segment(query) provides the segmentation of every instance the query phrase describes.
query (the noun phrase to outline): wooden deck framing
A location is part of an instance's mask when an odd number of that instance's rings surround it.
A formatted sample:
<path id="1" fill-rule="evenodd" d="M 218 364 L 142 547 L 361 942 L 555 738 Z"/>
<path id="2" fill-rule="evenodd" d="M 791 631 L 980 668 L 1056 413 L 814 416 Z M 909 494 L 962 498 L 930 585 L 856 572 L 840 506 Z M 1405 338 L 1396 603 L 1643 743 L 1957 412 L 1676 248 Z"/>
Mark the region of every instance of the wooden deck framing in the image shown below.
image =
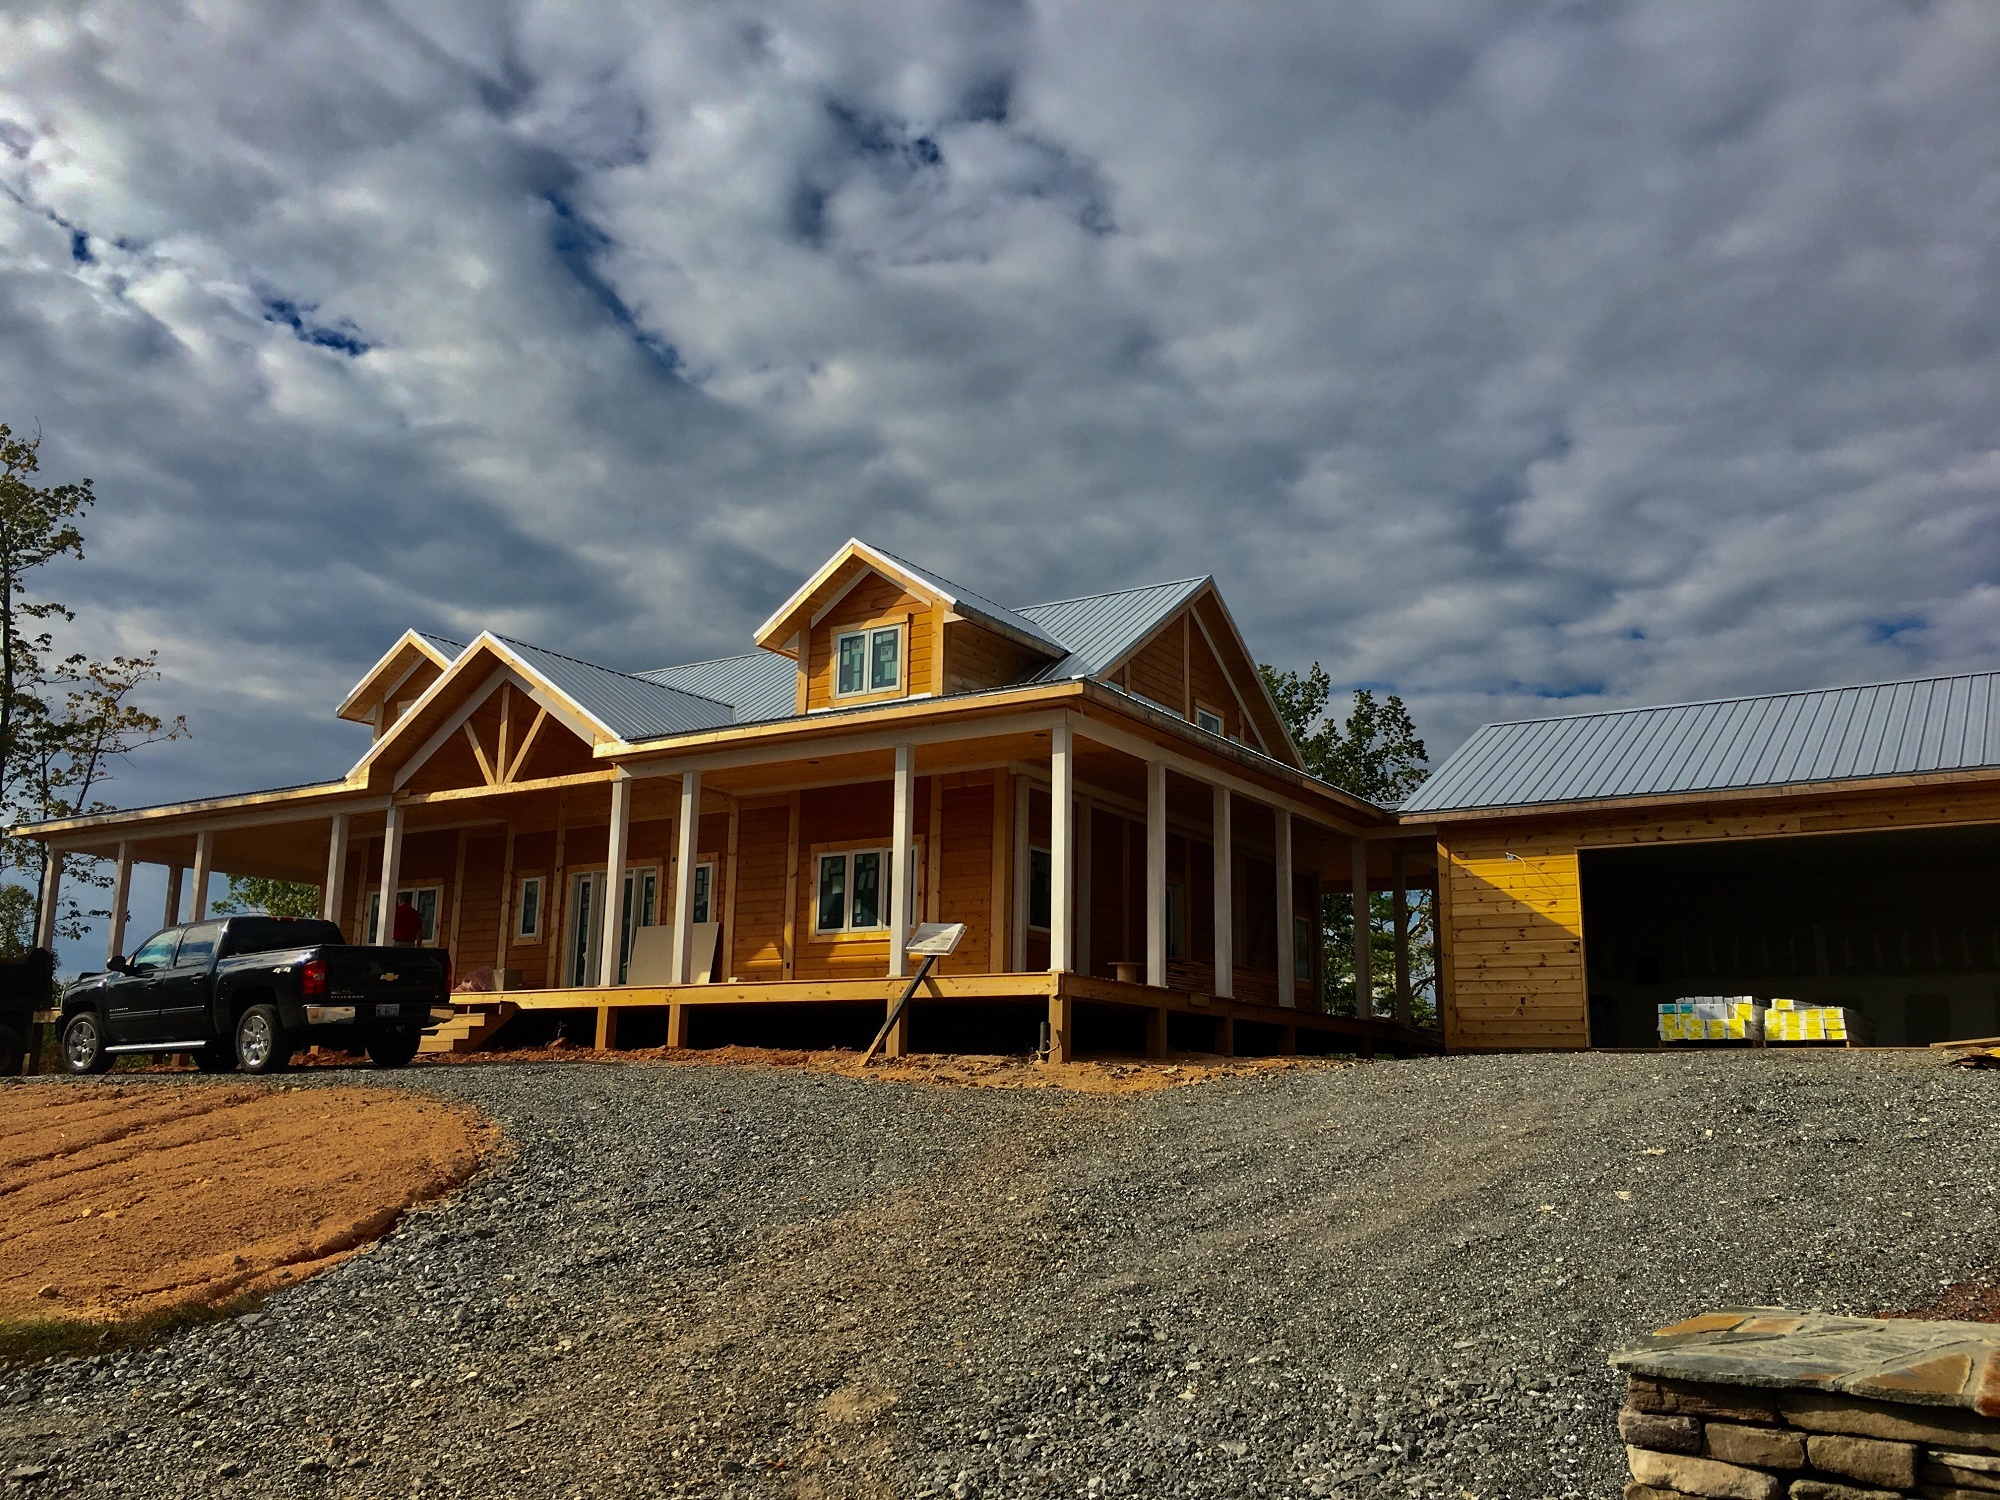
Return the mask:
<path id="1" fill-rule="evenodd" d="M 1381 1048 L 1401 1055 L 1443 1051 L 1439 1035 L 1386 1018 L 1360 1018 L 1196 994 L 1070 973 L 1032 972 L 929 977 L 918 990 L 914 1003 L 1014 1002 L 1047 1006 L 1053 1061 L 1070 1061 L 1074 1055 L 1074 1007 L 1077 1003 L 1122 1007 L 1148 1013 L 1148 1055 L 1166 1053 L 1166 1015 L 1173 1013 L 1205 1017 L 1217 1022 L 1217 1051 L 1232 1054 L 1234 1027 L 1242 1023 L 1278 1028 L 1281 1052 L 1293 1052 L 1300 1031 L 1345 1039 L 1364 1057 Z M 899 978 L 871 978 L 547 989 L 505 992 L 504 1000 L 521 1011 L 595 1011 L 597 1018 L 596 1043 L 601 1049 L 616 1046 L 619 1012 L 669 1007 L 668 1047 L 686 1046 L 688 1008 L 704 1006 L 848 1003 L 892 1005 L 908 982 Z M 892 1036 L 891 1056 L 901 1053 L 900 1038 Z"/>

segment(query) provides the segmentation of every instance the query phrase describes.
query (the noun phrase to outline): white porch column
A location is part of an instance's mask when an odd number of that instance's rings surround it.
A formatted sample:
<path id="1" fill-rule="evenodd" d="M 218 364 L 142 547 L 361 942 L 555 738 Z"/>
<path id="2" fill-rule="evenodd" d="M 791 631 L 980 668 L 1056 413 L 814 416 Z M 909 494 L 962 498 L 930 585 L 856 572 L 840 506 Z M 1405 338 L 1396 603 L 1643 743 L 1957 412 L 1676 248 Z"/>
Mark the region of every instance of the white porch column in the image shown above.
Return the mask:
<path id="1" fill-rule="evenodd" d="M 107 960 L 122 955 L 126 931 L 132 860 L 130 843 L 121 842 L 118 847 L 111 896 L 111 904 L 107 943 Z"/>
<path id="2" fill-rule="evenodd" d="M 209 888 L 212 869 L 212 832 L 204 831 L 197 835 L 195 861 L 192 874 L 191 909 L 189 919 L 192 923 L 203 921 L 208 915 Z"/>
<path id="3" fill-rule="evenodd" d="M 908 963 L 904 947 L 908 937 L 914 885 L 914 750 L 910 744 L 898 744 L 895 749 L 891 852 L 886 915 L 890 947 L 887 972 L 890 977 L 904 977 Z"/>
<path id="4" fill-rule="evenodd" d="M 63 856 L 52 847 L 45 852 L 45 863 L 38 898 L 34 945 L 40 948 L 53 950 L 57 920 Z"/>
<path id="5" fill-rule="evenodd" d="M 179 923 L 182 901 L 182 868 L 179 864 L 168 865 L 162 927 L 171 927 Z"/>
<path id="6" fill-rule="evenodd" d="M 1167 828 L 1167 768 L 1163 762 L 1147 762 L 1146 845 L 1146 983 L 1157 988 L 1165 988 L 1167 981 L 1167 869 L 1166 850 Z"/>
<path id="7" fill-rule="evenodd" d="M 1290 813 L 1283 808 L 1274 810 L 1275 836 L 1277 955 L 1277 994 L 1279 1006 L 1295 1007 L 1295 978 L 1292 826 Z"/>
<path id="8" fill-rule="evenodd" d="M 1369 902 L 1366 843 L 1358 837 L 1351 841 L 1352 910 L 1354 927 L 1353 962 L 1356 990 L 1356 1016 L 1370 1017 L 1374 1016 L 1372 985 L 1372 950 L 1370 940 L 1371 918 Z"/>
<path id="9" fill-rule="evenodd" d="M 369 941 L 376 945 L 389 945 L 393 940 L 394 914 L 399 886 L 404 826 L 403 807 L 392 802 L 386 813 L 377 920 Z"/>
<path id="10" fill-rule="evenodd" d="M 1407 878 L 1404 853 L 1399 848 L 1392 855 L 1393 924 L 1395 997 L 1396 1019 L 1406 1025 L 1413 1024 L 1413 1012 L 1409 954 Z"/>
<path id="11" fill-rule="evenodd" d="M 332 815 L 330 827 L 327 869 L 322 889 L 321 917 L 325 920 L 338 922 L 342 910 L 349 835 L 349 813 L 339 812 Z"/>
<path id="12" fill-rule="evenodd" d="M 1214 937 L 1214 993 L 1219 998 L 1233 998 L 1233 842 L 1230 792 L 1225 786 L 1214 786 L 1213 791 Z"/>
<path id="13" fill-rule="evenodd" d="M 678 864 L 675 882 L 673 969 L 676 984 L 691 983 L 692 970 L 692 934 L 694 870 L 698 855 L 701 780 L 699 771 L 684 771 L 682 775 L 680 822 L 677 830 Z"/>
<path id="14" fill-rule="evenodd" d="M 1074 968 L 1074 923 L 1073 919 L 1075 832 L 1074 749 L 1072 730 L 1067 722 L 1058 723 L 1052 730 L 1051 840 L 1050 971 L 1067 973 Z"/>
<path id="15" fill-rule="evenodd" d="M 622 982 L 620 974 L 625 912 L 623 895 L 629 837 L 631 786 L 630 779 L 622 774 L 611 783 L 611 801 L 603 900 L 604 904 L 598 984 L 603 987 L 613 987 Z"/>

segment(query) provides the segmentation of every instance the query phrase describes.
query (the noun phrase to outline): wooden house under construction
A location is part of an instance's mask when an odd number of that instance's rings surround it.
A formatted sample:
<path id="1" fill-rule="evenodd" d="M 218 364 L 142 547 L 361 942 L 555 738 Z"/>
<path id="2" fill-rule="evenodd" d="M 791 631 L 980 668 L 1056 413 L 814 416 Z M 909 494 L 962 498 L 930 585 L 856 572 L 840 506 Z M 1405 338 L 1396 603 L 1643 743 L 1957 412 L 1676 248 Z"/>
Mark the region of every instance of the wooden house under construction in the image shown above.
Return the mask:
<path id="1" fill-rule="evenodd" d="M 1052 1052 L 1410 1048 L 1427 1040 L 1397 1017 L 1327 1013 L 1318 916 L 1325 894 L 1430 884 L 1435 842 L 1404 834 L 1395 815 L 1307 775 L 1213 580 L 1192 579 L 1013 610 L 861 541 L 850 541 L 770 614 L 746 655 L 627 673 L 488 633 L 463 644 L 412 630 L 383 655 L 337 710 L 373 733 L 368 750 L 339 781 L 64 820 L 21 831 L 52 849 L 116 862 L 111 951 L 124 952 L 131 866 L 148 861 L 168 867 L 167 925 L 206 916 L 219 875 L 254 875 L 322 885 L 324 912 L 357 939 L 374 937 L 389 892 L 408 895 L 453 961 L 465 1013 L 443 1042 L 470 1046 L 501 1025 L 563 1024 L 603 1046 L 865 1040 L 904 985 L 904 935 L 916 921 L 965 923 L 965 941 L 930 975 L 889 1045 L 1023 1049 L 1046 1032 Z"/>

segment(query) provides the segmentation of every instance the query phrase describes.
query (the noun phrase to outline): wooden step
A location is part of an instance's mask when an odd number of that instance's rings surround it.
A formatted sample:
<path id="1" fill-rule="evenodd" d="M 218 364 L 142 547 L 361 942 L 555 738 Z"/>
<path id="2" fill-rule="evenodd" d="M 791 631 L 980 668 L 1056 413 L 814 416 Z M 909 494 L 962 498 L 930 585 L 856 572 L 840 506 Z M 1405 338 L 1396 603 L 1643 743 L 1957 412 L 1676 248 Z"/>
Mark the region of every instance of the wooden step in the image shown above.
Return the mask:
<path id="1" fill-rule="evenodd" d="M 520 1009 L 516 1004 L 506 1001 L 486 1001 L 477 1003 L 454 1002 L 455 1016 L 428 1031 L 419 1044 L 419 1054 L 462 1054 L 474 1051 L 486 1043 Z"/>

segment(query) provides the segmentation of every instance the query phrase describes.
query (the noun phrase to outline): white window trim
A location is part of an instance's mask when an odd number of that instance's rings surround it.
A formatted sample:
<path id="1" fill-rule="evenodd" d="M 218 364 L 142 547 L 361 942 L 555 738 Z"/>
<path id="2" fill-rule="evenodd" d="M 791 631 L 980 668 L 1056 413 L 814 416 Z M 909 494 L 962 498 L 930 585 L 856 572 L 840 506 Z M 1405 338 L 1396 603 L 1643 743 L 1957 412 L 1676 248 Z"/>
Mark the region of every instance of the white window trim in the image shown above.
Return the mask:
<path id="1" fill-rule="evenodd" d="M 832 655 L 833 698 L 849 700 L 902 693 L 907 677 L 908 632 L 907 621 L 836 629 L 833 636 Z M 894 684 L 880 687 L 870 685 L 873 667 L 873 638 L 887 631 L 897 635 L 897 674 Z M 857 637 L 863 641 L 863 685 L 857 689 L 843 690 L 840 684 L 841 647 L 843 640 Z"/>
<path id="2" fill-rule="evenodd" d="M 374 946 L 389 946 L 392 940 L 389 934 L 378 931 L 380 887 L 371 887 L 363 895 L 363 913 L 364 931 L 375 936 Z M 420 941 L 433 944 L 438 941 L 436 926 L 444 911 L 443 883 L 431 883 L 412 885 L 398 883 L 398 895 L 407 894 L 416 895 L 426 891 L 434 892 L 433 921 L 433 933 Z"/>
<path id="3" fill-rule="evenodd" d="M 516 885 L 512 942 L 520 944 L 539 944 L 543 939 L 548 905 L 547 894 L 547 878 L 541 874 L 518 875 Z M 526 912 L 525 893 L 530 884 L 536 886 L 535 921 L 532 928 L 526 927 L 523 921 Z"/>
<path id="4" fill-rule="evenodd" d="M 852 908 L 852 860 L 855 855 L 875 853 L 882 857 L 883 880 L 882 899 L 886 905 L 890 891 L 893 848 L 887 845 L 834 843 L 811 848 L 811 881 L 809 893 L 812 921 L 809 933 L 811 941 L 836 942 L 847 940 L 882 941 L 890 929 L 886 919 L 874 927 L 856 928 L 850 925 L 839 928 L 819 927 L 819 887 L 821 860 L 842 855 L 847 859 L 846 892 L 848 913 Z M 912 840 L 913 911 L 921 912 L 927 895 L 925 887 L 926 872 L 925 838 L 918 836 Z"/>
<path id="5" fill-rule="evenodd" d="M 1219 711 L 1208 705 L 1197 700 L 1195 707 L 1194 722 L 1197 728 L 1216 735 L 1226 737 L 1227 726 L 1225 716 Z M 1201 722 L 1205 715 L 1215 721 L 1213 729 Z"/>

